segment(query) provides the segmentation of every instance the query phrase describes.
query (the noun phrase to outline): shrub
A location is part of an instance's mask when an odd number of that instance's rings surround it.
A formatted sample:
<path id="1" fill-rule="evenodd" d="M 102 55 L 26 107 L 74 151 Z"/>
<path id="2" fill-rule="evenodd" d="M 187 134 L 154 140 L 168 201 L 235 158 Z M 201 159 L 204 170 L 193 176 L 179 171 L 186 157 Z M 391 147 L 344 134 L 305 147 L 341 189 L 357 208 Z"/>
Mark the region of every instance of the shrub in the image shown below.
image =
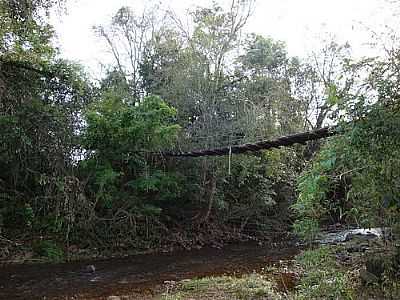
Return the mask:
<path id="1" fill-rule="evenodd" d="M 348 275 L 337 266 L 334 259 L 334 252 L 329 247 L 322 247 L 315 250 L 309 250 L 304 252 L 296 258 L 304 270 L 304 274 L 300 281 L 296 295 L 296 299 L 352 299 L 351 282 Z"/>
<path id="2" fill-rule="evenodd" d="M 274 289 L 273 284 L 261 275 L 257 274 L 250 274 L 239 278 L 231 276 L 212 277 L 208 277 L 197 279 L 186 280 L 178 284 L 175 291 L 171 292 L 167 292 L 162 296 L 161 300 L 174 300 L 187 299 L 194 297 L 197 299 L 213 299 L 230 300 L 234 299 L 241 300 L 270 299 L 282 299 L 282 296 L 275 292 Z"/>
<path id="3" fill-rule="evenodd" d="M 64 257 L 64 253 L 62 249 L 54 242 L 50 240 L 43 240 L 38 242 L 33 245 L 33 250 L 36 255 L 47 259 L 51 261 L 56 262 L 62 261 Z"/>

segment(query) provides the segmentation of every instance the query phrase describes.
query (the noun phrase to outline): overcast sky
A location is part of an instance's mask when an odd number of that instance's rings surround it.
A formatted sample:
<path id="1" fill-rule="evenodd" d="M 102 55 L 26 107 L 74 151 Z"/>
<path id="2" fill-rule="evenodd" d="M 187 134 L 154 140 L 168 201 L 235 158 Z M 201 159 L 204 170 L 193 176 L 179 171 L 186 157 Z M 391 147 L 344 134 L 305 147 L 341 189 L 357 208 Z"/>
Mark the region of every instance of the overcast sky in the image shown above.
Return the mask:
<path id="1" fill-rule="evenodd" d="M 348 42 L 352 45 L 355 56 L 370 55 L 367 44 L 370 40 L 371 35 L 370 28 L 378 31 L 383 30 L 384 26 L 396 27 L 399 22 L 387 0 L 257 0 L 254 13 L 247 25 L 246 31 L 259 33 L 286 42 L 290 55 L 305 56 L 317 47 L 324 35 L 334 35 L 341 42 Z M 122 6 L 129 6 L 140 12 L 144 4 L 150 2 L 143 0 L 67 0 L 67 15 L 52 16 L 52 22 L 56 29 L 58 36 L 58 44 L 62 51 L 64 57 L 84 64 L 95 77 L 99 74 L 99 62 L 107 62 L 109 58 L 105 52 L 102 42 L 93 34 L 92 25 L 107 24 L 113 14 Z M 204 0 L 163 0 L 163 5 L 176 11 L 183 18 L 187 9 L 194 8 L 194 5 L 203 6 L 209 5 L 212 1 Z M 230 0 L 222 0 L 216 2 L 226 5 Z"/>

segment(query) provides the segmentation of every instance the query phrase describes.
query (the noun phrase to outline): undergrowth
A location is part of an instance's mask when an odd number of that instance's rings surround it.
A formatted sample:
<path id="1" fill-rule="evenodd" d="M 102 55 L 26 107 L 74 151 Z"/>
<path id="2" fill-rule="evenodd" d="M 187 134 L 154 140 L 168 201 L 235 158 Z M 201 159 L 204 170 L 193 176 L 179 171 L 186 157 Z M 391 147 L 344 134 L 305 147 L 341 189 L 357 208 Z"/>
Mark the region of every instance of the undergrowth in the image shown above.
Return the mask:
<path id="1" fill-rule="evenodd" d="M 55 243 L 55 242 L 48 240 L 44 240 L 36 243 L 34 243 L 33 248 L 34 254 L 39 257 L 46 260 L 53 262 L 59 262 L 63 261 L 64 257 L 64 253 L 60 246 Z"/>
<path id="2" fill-rule="evenodd" d="M 229 300 L 242 300 L 269 299 L 273 300 L 278 299 L 283 299 L 281 295 L 274 291 L 274 285 L 263 276 L 255 273 L 238 278 L 231 276 L 209 277 L 184 281 L 167 289 L 167 291 L 158 299 L 163 300 L 204 299 Z"/>
<path id="3" fill-rule="evenodd" d="M 314 250 L 308 250 L 299 255 L 296 259 L 302 268 L 304 272 L 299 284 L 294 299 L 354 299 L 350 278 L 346 271 L 339 266 L 335 260 L 334 250 L 329 247 L 321 247 Z"/>

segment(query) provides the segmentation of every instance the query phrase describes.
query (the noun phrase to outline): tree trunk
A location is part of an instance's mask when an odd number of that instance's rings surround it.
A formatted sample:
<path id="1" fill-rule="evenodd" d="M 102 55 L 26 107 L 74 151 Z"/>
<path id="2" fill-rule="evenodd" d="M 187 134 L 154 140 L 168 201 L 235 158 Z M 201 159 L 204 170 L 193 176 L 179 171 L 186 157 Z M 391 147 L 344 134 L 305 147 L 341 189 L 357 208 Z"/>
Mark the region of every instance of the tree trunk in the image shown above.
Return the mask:
<path id="1" fill-rule="evenodd" d="M 214 201 L 214 198 L 216 190 L 216 176 L 213 174 L 212 174 L 210 179 L 209 180 L 208 185 L 207 183 L 208 188 L 206 191 L 207 198 L 208 202 L 208 208 L 203 220 L 203 222 L 207 222 L 210 216 L 212 209 Z"/>

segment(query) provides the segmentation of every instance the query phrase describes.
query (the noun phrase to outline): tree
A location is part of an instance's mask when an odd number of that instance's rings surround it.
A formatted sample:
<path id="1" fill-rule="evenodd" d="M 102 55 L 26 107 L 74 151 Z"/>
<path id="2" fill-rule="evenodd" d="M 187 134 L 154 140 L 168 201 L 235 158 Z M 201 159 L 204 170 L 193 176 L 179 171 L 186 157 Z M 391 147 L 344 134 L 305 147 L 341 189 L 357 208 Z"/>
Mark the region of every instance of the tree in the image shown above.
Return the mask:
<path id="1" fill-rule="evenodd" d="M 310 84 L 314 85 L 313 92 L 309 95 L 308 106 L 308 114 L 309 122 L 313 128 L 321 128 L 325 122 L 330 117 L 336 117 L 330 115 L 335 109 L 339 101 L 346 101 L 346 98 L 360 82 L 356 80 L 359 77 L 357 64 L 352 64 L 351 57 L 351 49 L 348 43 L 341 45 L 332 40 L 325 44 L 319 53 L 315 52 L 312 53 L 310 65 L 313 73 L 310 78 L 311 80 Z"/>
<path id="2" fill-rule="evenodd" d="M 68 193 L 78 186 L 77 181 L 69 177 L 74 164 L 74 152 L 78 147 L 76 138 L 80 126 L 79 113 L 88 99 L 90 88 L 80 67 L 57 58 L 57 52 L 51 44 L 53 33 L 52 29 L 41 17 L 41 9 L 50 9 L 52 1 L 3 1 L 0 5 L 0 16 L 5 26 L 0 29 L 0 128 L 2 132 L 0 139 L 0 164 L 2 172 L 0 174 L 0 205 L 5 225 L 8 229 L 19 223 L 22 230 L 28 225 L 36 229 L 41 227 L 42 216 L 52 220 L 45 225 L 58 229 L 60 224 L 65 233 L 72 223 L 75 211 L 71 213 L 70 209 L 76 204 L 77 196 Z"/>
<path id="3" fill-rule="evenodd" d="M 139 100 L 144 96 L 144 92 L 142 88 L 143 84 L 140 72 L 140 67 L 143 62 L 148 42 L 153 39 L 154 34 L 159 26 L 159 21 L 156 14 L 157 8 L 145 9 L 141 15 L 136 15 L 130 7 L 121 7 L 113 17 L 111 24 L 107 27 L 100 25 L 94 27 L 95 32 L 104 39 L 114 59 L 118 71 L 126 77 L 128 84 L 135 99 Z"/>
<path id="4" fill-rule="evenodd" d="M 125 101 L 111 89 L 102 93 L 101 98 L 90 106 L 85 113 L 85 118 L 87 125 L 82 136 L 82 145 L 87 151 L 85 159 L 80 162 L 81 171 L 88 180 L 87 192 L 94 201 L 92 214 L 90 218 L 89 226 L 82 228 L 86 234 L 96 234 L 109 235 L 116 231 L 121 232 L 128 228 L 128 232 L 124 233 L 123 239 L 125 244 L 131 242 L 136 243 L 141 231 L 147 232 L 147 238 L 142 236 L 144 240 L 148 239 L 149 229 L 149 218 L 155 218 L 159 220 L 163 207 L 177 200 L 180 196 L 179 178 L 175 173 L 166 171 L 162 157 L 157 155 L 158 150 L 166 148 L 175 141 L 179 128 L 174 122 L 176 111 L 156 96 L 147 96 L 137 105 Z M 115 236 L 113 241 L 118 242 L 119 238 Z"/>
<path id="5" fill-rule="evenodd" d="M 365 227 L 391 227 L 398 234 L 398 222 L 400 189 L 398 184 L 399 156 L 399 124 L 400 120 L 399 107 L 399 63 L 398 46 L 392 48 L 384 59 L 369 59 L 363 60 L 356 64 L 358 70 L 368 71 L 358 89 L 341 89 L 347 93 L 336 105 L 343 114 L 338 116 L 337 121 L 343 131 L 342 136 L 336 137 L 324 145 L 317 155 L 309 169 L 305 171 L 298 184 L 299 196 L 293 209 L 298 213 L 297 230 L 301 233 L 311 233 L 319 226 L 327 223 L 342 222 L 350 223 Z M 314 226 L 304 226 L 310 223 Z"/>
<path id="6" fill-rule="evenodd" d="M 244 127 L 248 129 L 247 135 L 258 137 L 271 137 L 277 134 L 285 134 L 302 130 L 305 122 L 304 102 L 293 93 L 296 89 L 298 84 L 297 80 L 301 75 L 301 66 L 297 58 L 292 58 L 288 57 L 285 45 L 281 42 L 276 42 L 269 38 L 265 38 L 261 36 L 252 34 L 247 40 L 244 54 L 238 58 L 236 71 L 239 78 L 244 78 L 238 84 L 240 97 L 242 97 L 243 109 L 239 115 L 248 115 L 248 124 Z"/>

